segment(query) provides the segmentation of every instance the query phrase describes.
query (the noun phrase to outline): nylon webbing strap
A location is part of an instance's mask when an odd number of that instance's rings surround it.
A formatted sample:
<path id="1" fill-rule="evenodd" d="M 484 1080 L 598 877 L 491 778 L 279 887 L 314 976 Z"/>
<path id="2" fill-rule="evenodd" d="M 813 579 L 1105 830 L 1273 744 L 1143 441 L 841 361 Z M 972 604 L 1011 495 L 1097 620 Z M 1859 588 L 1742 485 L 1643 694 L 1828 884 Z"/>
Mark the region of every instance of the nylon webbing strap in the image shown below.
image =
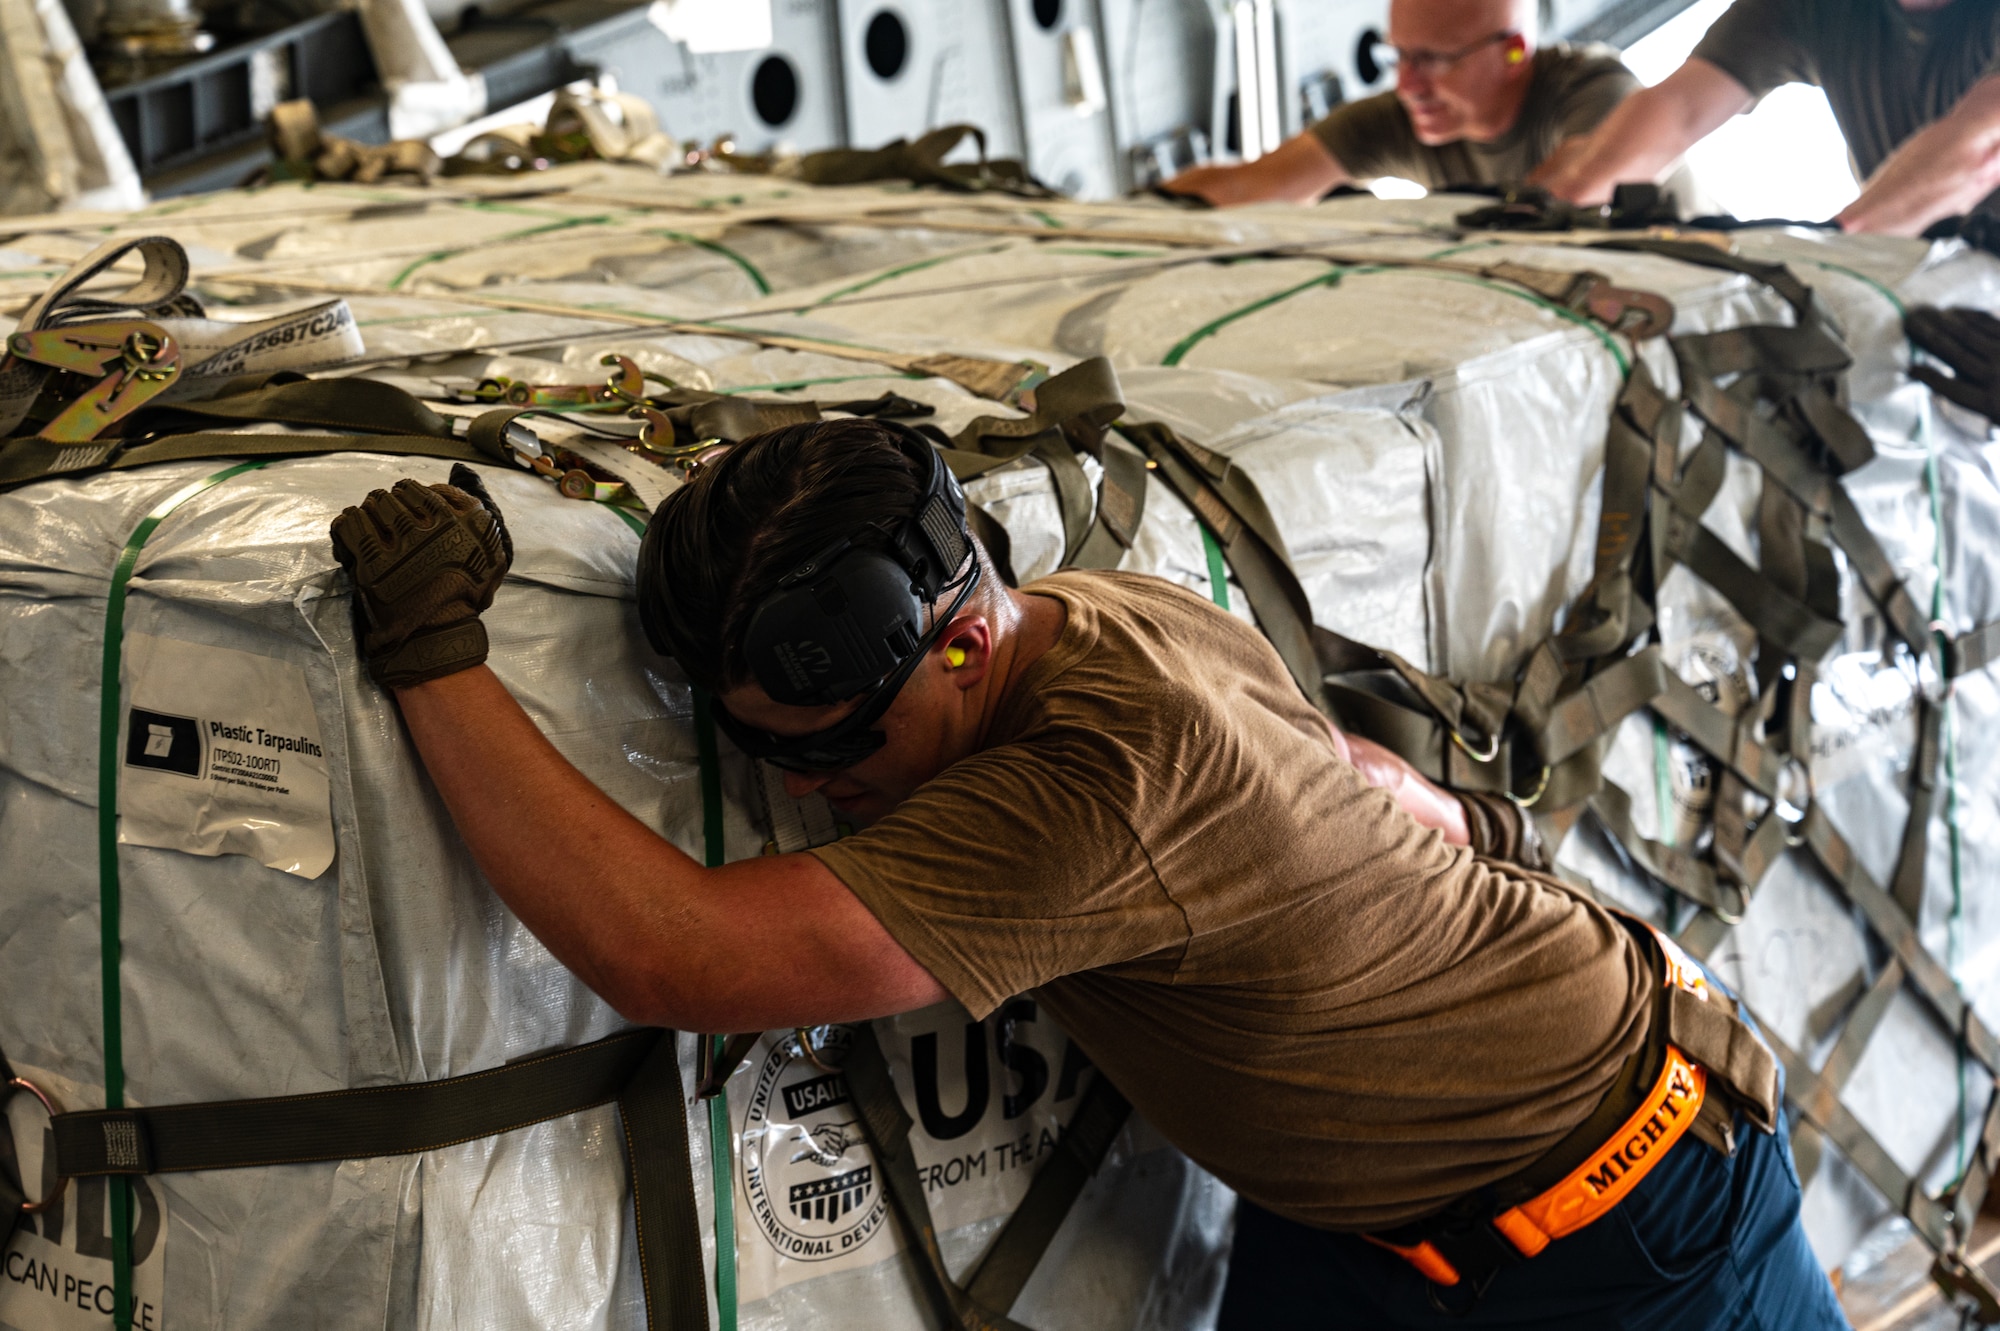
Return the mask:
<path id="1" fill-rule="evenodd" d="M 443 1080 L 273 1098 L 66 1113 L 52 1119 L 56 1173 L 63 1177 L 149 1174 L 256 1167 L 403 1155 L 439 1149 L 615 1102 L 620 1108 L 636 1216 L 641 1271 L 647 1296 L 648 1326 L 669 1331 L 695 1331 L 708 1325 L 682 1086 L 673 1032 L 645 1029 L 621 1033 L 587 1045 L 541 1054 L 489 1070 Z"/>
<path id="2" fill-rule="evenodd" d="M 2000 619 L 1979 626 L 1952 639 L 1946 651 L 1946 676 L 1952 678 L 1984 669 L 2000 656 Z"/>
<path id="3" fill-rule="evenodd" d="M 1802 1188 L 1811 1182 L 1821 1161 L 1822 1137 L 1816 1125 L 1835 1118 L 1837 1099 L 1858 1064 L 1862 1054 L 1902 984 L 1904 973 L 1901 963 L 1892 957 L 1849 1015 L 1834 1046 L 1820 1068 L 1812 1093 L 1816 1099 L 1806 1105 L 1800 1087 L 1792 1087 L 1793 1098 L 1800 1101 L 1805 1111 L 1792 1133 L 1792 1147 Z"/>
<path id="4" fill-rule="evenodd" d="M 122 649 L 127 590 L 142 549 L 160 524 L 185 502 L 233 476 L 263 464 L 245 463 L 228 467 L 178 489 L 161 500 L 134 528 L 114 565 L 107 592 L 100 684 L 97 839 L 104 1094 L 107 1108 L 116 1111 L 124 1102 L 124 1065 L 122 1035 L 122 889 L 118 851 L 119 743 L 122 715 Z M 112 1248 L 114 1302 L 113 1321 L 117 1331 L 127 1331 L 132 1324 L 131 1191 L 121 1179 L 108 1185 Z"/>
<path id="5" fill-rule="evenodd" d="M 1129 1103 L 1100 1071 L 1064 1128 L 1054 1151 L 1041 1163 L 1025 1197 L 983 1257 L 966 1286 L 971 1299 L 981 1307 L 1008 1309 L 1016 1301 L 1090 1178 L 1096 1173 L 1130 1114 Z"/>
<path id="6" fill-rule="evenodd" d="M 1187 441 L 1163 424 L 1145 423 L 1120 426 L 1121 433 L 1155 464 L 1158 474 L 1188 504 L 1219 545 L 1264 634 L 1278 652 L 1305 696 L 1323 711 L 1328 708 L 1323 669 L 1315 646 L 1311 604 L 1291 567 L 1277 528 L 1253 481 L 1224 457 Z"/>
<path id="7" fill-rule="evenodd" d="M 1932 1247 L 1943 1252 L 1957 1247 L 1958 1239 L 1942 1206 L 1923 1191 L 1838 1099 L 1837 1092 L 1822 1087 L 1818 1072 L 1803 1058 L 1766 1029 L 1763 1038 L 1785 1068 L 1788 1094 L 1799 1106 L 1802 1113 L 1825 1138 L 1833 1142 L 1878 1191 L 1899 1209 Z"/>
<path id="8" fill-rule="evenodd" d="M 1083 1096 L 1053 1153 L 1039 1167 L 1026 1195 L 963 1288 L 950 1278 L 909 1141 L 912 1123 L 894 1087 L 889 1068 L 871 1025 L 857 1024 L 843 1071 L 890 1204 L 918 1267 L 919 1280 L 941 1331 L 1028 1331 L 1006 1315 L 1090 1177 L 1095 1174 L 1127 1118 L 1131 1107 L 1101 1073 Z"/>
<path id="9" fill-rule="evenodd" d="M 443 1080 L 282 1097 L 65 1113 L 53 1118 L 57 1175 L 152 1174 L 393 1156 L 438 1149 L 596 1107 L 617 1099 L 657 1043 L 673 1041 L 651 1029 L 620 1034 L 580 1047 L 534 1056 L 494 1069 Z"/>

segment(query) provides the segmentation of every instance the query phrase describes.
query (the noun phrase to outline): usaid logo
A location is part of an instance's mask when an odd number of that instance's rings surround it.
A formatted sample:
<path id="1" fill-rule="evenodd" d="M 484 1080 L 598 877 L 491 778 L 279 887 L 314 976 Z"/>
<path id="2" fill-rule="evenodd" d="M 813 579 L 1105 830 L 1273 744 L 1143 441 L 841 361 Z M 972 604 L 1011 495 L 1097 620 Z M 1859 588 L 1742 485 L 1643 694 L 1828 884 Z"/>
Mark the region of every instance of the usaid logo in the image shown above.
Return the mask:
<path id="1" fill-rule="evenodd" d="M 796 1261 L 824 1261 L 856 1250 L 885 1228 L 887 1206 L 843 1076 L 815 1065 L 793 1037 L 773 1047 L 759 1068 L 740 1138 L 742 1182 L 756 1225 L 780 1254 Z M 839 1027 L 823 1029 L 816 1053 L 821 1063 L 842 1061 L 852 1034 Z"/>
<path id="2" fill-rule="evenodd" d="M 129 711 L 126 762 L 129 766 L 171 772 L 198 779 L 203 773 L 203 743 L 200 723 L 194 718 L 154 712 L 133 706 Z"/>

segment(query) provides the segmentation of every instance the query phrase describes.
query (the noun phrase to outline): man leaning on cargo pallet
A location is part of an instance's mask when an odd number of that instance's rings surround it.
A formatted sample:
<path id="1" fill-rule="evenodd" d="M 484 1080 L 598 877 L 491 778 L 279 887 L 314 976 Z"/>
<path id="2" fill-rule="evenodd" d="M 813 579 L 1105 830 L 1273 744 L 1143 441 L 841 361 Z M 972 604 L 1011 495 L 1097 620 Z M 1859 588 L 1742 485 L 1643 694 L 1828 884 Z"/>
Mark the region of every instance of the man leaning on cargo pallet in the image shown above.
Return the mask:
<path id="1" fill-rule="evenodd" d="M 1501 856 L 1532 857 L 1526 823 L 1503 802 L 1458 801 L 1377 748 L 1340 735 L 1307 701 L 1257 630 L 1188 591 L 1146 575 L 1070 571 L 1010 590 L 966 528 L 963 496 L 928 440 L 899 425 L 845 419 L 786 427 L 735 446 L 660 505 L 641 548 L 638 595 L 646 635 L 719 701 L 717 722 L 742 750 L 780 766 L 794 795 L 818 790 L 858 831 L 831 846 L 704 868 L 612 802 L 557 753 L 488 667 L 481 622 L 510 560 L 504 525 L 483 495 L 406 480 L 340 515 L 334 550 L 353 578 L 370 672 L 397 695 L 406 723 L 468 846 L 502 900 L 585 982 L 632 1021 L 717 1033 L 863 1021 L 955 998 L 980 1018 L 1030 991 L 1148 1121 L 1242 1196 L 1222 1325 L 1264 1331 L 1323 1327 L 1832 1328 L 1845 1323 L 1804 1238 L 1772 1060 L 1716 985 L 1649 929 Z"/>
<path id="2" fill-rule="evenodd" d="M 1536 0 L 1391 0 L 1387 51 L 1394 56 L 1396 89 L 1344 105 L 1263 157 L 1243 164 L 1197 166 L 1165 183 L 1165 191 L 1199 197 L 1219 207 L 1266 201 L 1314 202 L 1343 183 L 1366 185 L 1384 177 L 1407 179 L 1434 190 L 1450 185 L 1519 185 L 1562 141 L 1592 129 L 1641 85 L 1609 49 L 1535 45 Z M 1686 196 L 1691 185 L 1677 180 L 1673 192 Z"/>
<path id="3" fill-rule="evenodd" d="M 1581 203 L 1603 202 L 1618 182 L 1646 179 L 1771 90 L 1792 81 L 1823 87 L 1864 188 L 1836 220 L 1846 230 L 1916 235 L 1944 217 L 1996 209 L 1995 189 L 2000 189 L 2000 7 L 1991 0 L 1738 0 L 1713 26 L 1680 69 L 1656 86 L 1630 98 L 1590 136 L 1564 146 L 1534 177 L 1557 195 Z"/>

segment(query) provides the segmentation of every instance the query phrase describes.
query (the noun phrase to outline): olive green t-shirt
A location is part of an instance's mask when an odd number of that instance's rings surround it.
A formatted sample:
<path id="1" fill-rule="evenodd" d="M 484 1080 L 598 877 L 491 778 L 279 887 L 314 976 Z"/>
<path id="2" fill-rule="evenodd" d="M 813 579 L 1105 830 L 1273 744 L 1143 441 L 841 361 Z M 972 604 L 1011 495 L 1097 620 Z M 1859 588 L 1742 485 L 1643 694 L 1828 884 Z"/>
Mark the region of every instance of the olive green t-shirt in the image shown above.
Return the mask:
<path id="1" fill-rule="evenodd" d="M 875 826 L 813 852 L 868 906 L 892 936 L 978 1017 L 1029 991 L 1148 1120 L 1191 1157 L 1258 1204 L 1311 1226 L 1345 1230 L 1392 1228 L 1524 1167 L 1588 1115 L 1647 1031 L 1652 983 L 1648 959 L 1613 917 L 1560 884 L 1483 862 L 1416 823 L 1337 755 L 1328 729 L 1259 632 L 1192 593 L 1145 575 L 1069 571 L 1029 585 L 1068 611 L 1060 639 L 1011 686 L 978 752 L 948 768 Z"/>
<path id="2" fill-rule="evenodd" d="M 1341 105 L 1310 129 L 1351 178 L 1364 184 L 1385 176 L 1409 179 L 1432 190 L 1465 184 L 1509 186 L 1519 184 L 1565 139 L 1591 130 L 1640 85 L 1634 75 L 1605 47 L 1575 48 L 1560 44 L 1539 48 L 1532 57 L 1532 76 L 1515 124 L 1498 139 L 1483 143 L 1465 139 L 1431 147 L 1418 141 L 1409 115 L 1393 91 Z"/>
<path id="3" fill-rule="evenodd" d="M 1709 30 L 1692 54 L 1717 66 L 1758 97 L 1790 81 L 1816 84 L 1825 92 L 1860 176 L 1865 179 L 1911 134 L 1948 114 L 1976 81 L 2000 70 L 2000 5 L 1990 0 L 1957 0 L 1941 9 L 1924 12 L 1905 11 L 1895 0 L 1738 0 Z"/>

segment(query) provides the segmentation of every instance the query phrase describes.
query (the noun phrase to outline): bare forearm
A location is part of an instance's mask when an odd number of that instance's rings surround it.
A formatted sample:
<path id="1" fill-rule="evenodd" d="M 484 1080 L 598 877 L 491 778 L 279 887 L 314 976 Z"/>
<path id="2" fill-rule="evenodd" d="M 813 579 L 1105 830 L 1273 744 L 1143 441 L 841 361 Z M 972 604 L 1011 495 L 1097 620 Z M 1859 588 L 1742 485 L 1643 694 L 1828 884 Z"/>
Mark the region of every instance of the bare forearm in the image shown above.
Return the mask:
<path id="1" fill-rule="evenodd" d="M 1336 736 L 1345 748 L 1345 754 L 1365 780 L 1393 795 L 1399 807 L 1422 825 L 1440 830 L 1446 841 L 1459 845 L 1470 845 L 1470 832 L 1464 807 L 1454 795 L 1426 779 L 1410 763 L 1378 743 L 1336 731 Z"/>
<path id="2" fill-rule="evenodd" d="M 1976 83 L 1949 115 L 1913 135 L 1882 163 L 1856 200 L 1837 218 L 1846 231 L 1915 236 L 1942 218 L 1967 213 L 2000 185 L 2000 75 Z"/>
<path id="3" fill-rule="evenodd" d="M 1592 133 L 1568 141 L 1528 178 L 1573 203 L 1591 205 L 1607 202 L 1618 183 L 1655 181 L 1695 143 L 1753 103 L 1753 97 L 1734 79 L 1706 61 L 1692 59 L 1661 84 L 1631 94 Z"/>
<path id="4" fill-rule="evenodd" d="M 1167 191 L 1199 197 L 1220 208 L 1260 202 L 1313 203 L 1350 177 L 1313 134 L 1306 132 L 1293 137 L 1265 156 L 1249 163 L 1195 167 L 1163 185 Z"/>
<path id="5" fill-rule="evenodd" d="M 814 859 L 787 855 L 708 870 L 624 811 L 557 752 L 489 669 L 481 666 L 397 692 L 403 715 L 433 780 L 480 868 L 497 893 L 552 953 L 598 994 L 633 1020 L 700 1030 L 743 1030 L 874 1016 L 934 1001 L 941 993 L 922 971 L 888 996 L 873 991 L 885 975 L 904 975 L 912 965 L 850 892 Z"/>

